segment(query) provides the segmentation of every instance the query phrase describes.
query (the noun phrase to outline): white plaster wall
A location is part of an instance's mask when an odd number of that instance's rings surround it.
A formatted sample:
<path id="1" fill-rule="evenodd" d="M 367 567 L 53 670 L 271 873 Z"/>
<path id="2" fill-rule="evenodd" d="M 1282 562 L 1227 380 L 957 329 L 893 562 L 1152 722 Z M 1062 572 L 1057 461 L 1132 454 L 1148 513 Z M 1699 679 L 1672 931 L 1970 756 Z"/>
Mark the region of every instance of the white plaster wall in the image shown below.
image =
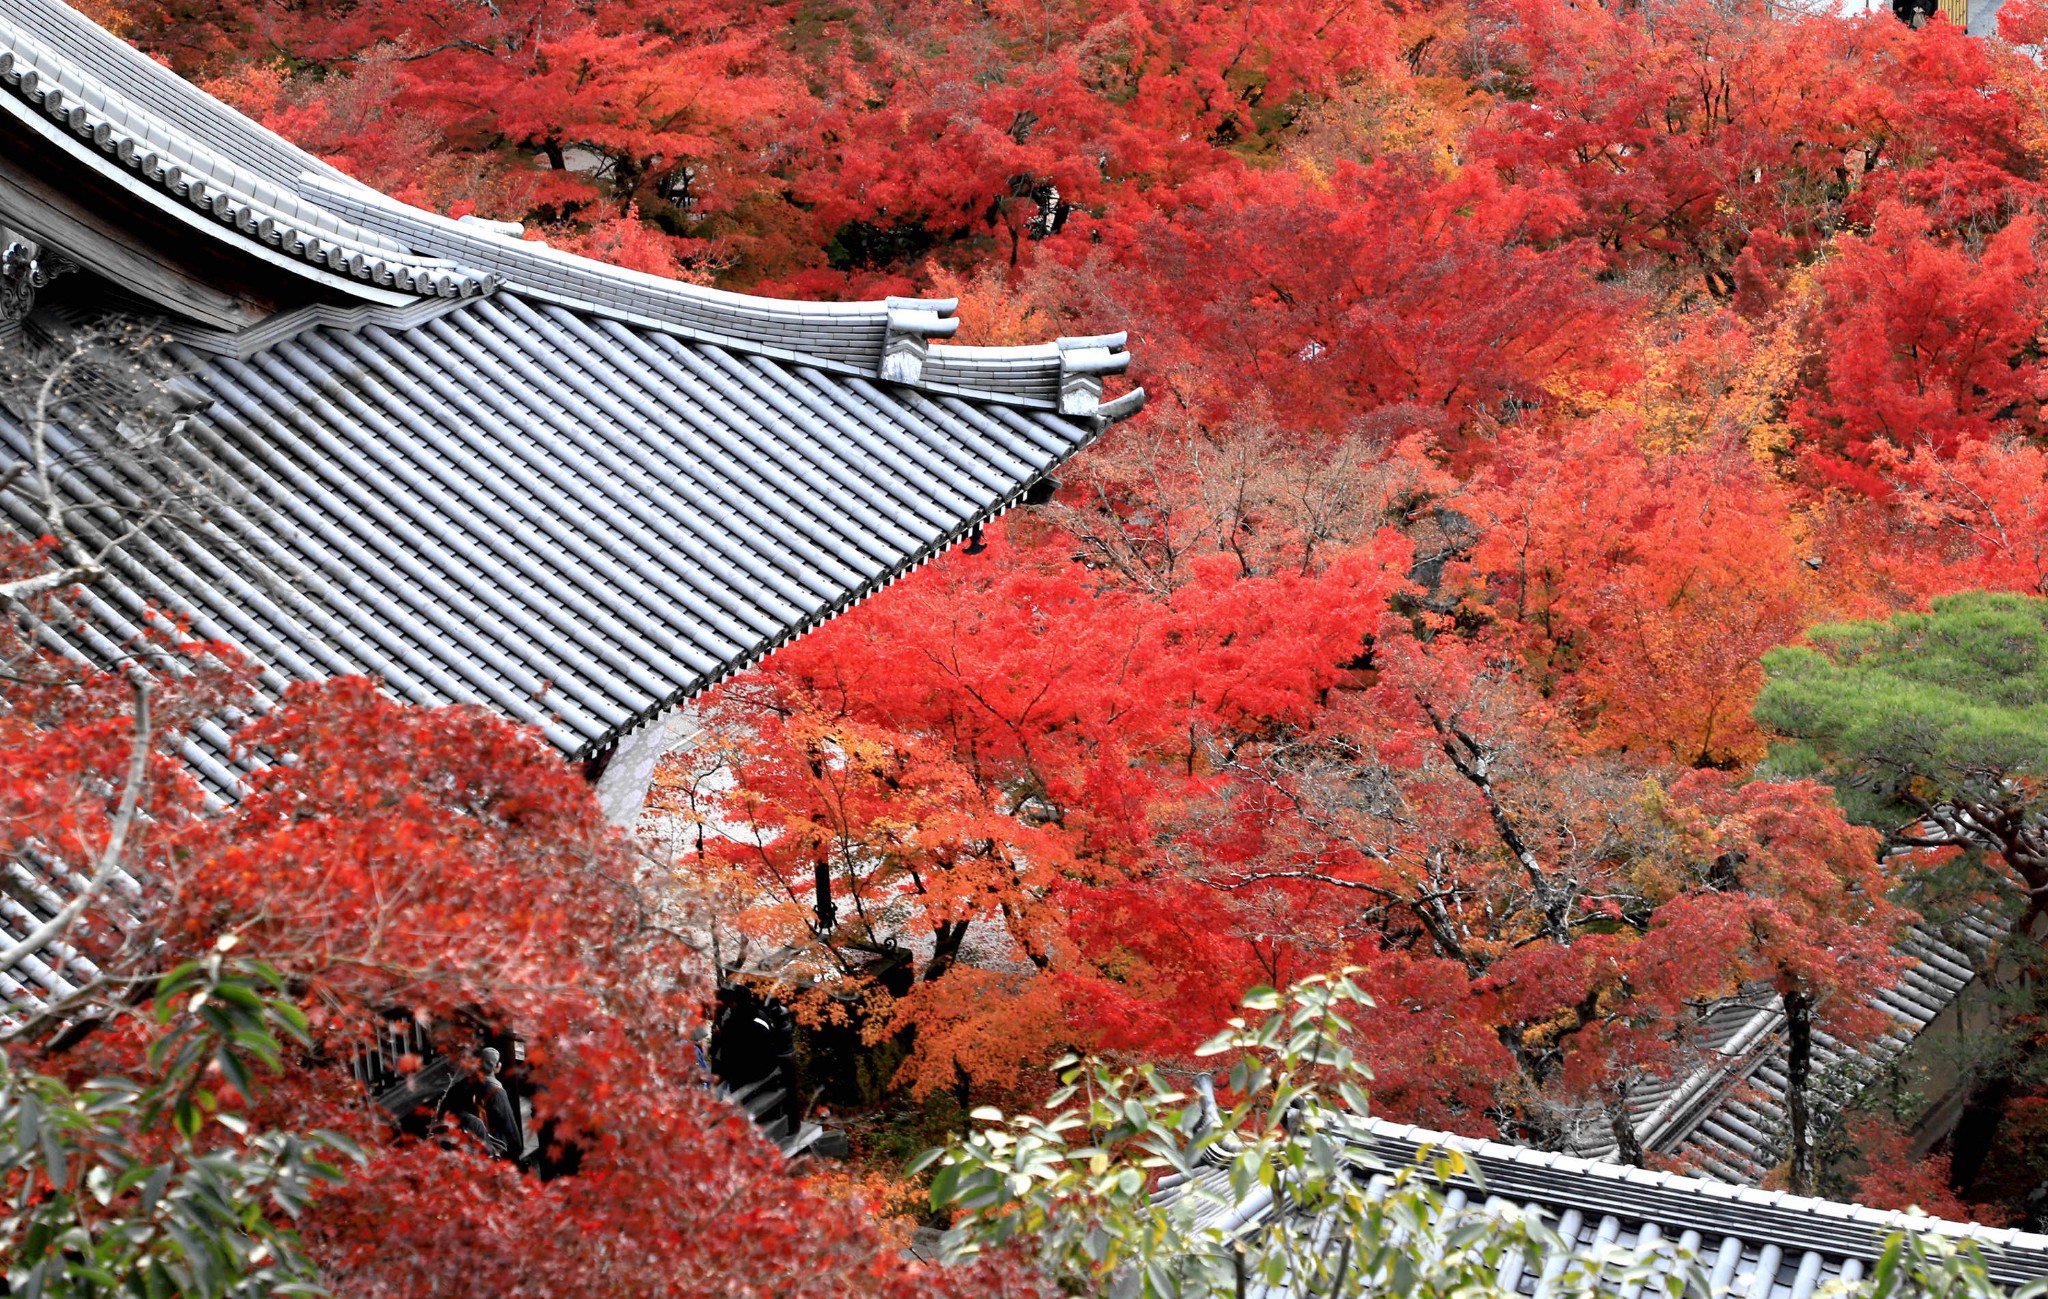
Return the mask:
<path id="1" fill-rule="evenodd" d="M 686 704 L 666 711 L 622 740 L 598 780 L 595 791 L 609 823 L 631 829 L 638 823 L 659 758 L 688 742 L 700 729 Z"/>

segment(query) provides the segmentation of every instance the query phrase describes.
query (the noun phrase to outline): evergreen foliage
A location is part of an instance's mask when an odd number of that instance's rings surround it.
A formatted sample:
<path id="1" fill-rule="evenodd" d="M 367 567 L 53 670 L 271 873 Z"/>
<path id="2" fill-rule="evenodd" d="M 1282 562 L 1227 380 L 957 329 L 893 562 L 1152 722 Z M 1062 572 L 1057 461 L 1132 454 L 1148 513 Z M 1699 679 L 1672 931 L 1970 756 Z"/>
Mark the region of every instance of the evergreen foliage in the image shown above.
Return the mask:
<path id="1" fill-rule="evenodd" d="M 1935 599 L 1930 612 L 1900 614 L 1888 621 L 1825 625 L 1810 632 L 1811 645 L 1778 648 L 1764 657 L 1768 680 L 1757 705 L 1757 718 L 1798 741 L 1774 759 L 1781 768 L 1818 772 L 1830 779 L 1854 819 L 1880 827 L 1900 846 L 1963 848 L 1996 854 L 2017 877 L 2029 896 L 2030 916 L 2048 907 L 2048 825 L 2044 825 L 2043 786 L 2048 770 L 2048 600 L 2007 593 L 1969 592 Z"/>

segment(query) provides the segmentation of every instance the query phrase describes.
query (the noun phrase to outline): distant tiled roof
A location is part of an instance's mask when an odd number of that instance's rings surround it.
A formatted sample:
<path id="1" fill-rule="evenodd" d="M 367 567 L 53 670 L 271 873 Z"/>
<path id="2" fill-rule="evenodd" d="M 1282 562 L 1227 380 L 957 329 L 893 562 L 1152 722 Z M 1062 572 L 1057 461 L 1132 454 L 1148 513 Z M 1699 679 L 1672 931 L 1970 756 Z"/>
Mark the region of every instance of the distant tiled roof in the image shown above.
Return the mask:
<path id="1" fill-rule="evenodd" d="M 1710 1009 L 1702 1018 L 1699 1066 L 1641 1084 L 1630 1096 L 1630 1112 L 1643 1150 L 1697 1174 L 1747 1186 L 1759 1182 L 1783 1159 L 1788 1123 L 1783 1101 L 1788 1089 L 1784 1015 L 1776 998 L 1762 988 L 1754 998 L 1734 998 Z M 1974 979 L 1976 969 L 2006 932 L 2007 921 L 1987 912 L 1968 914 L 1945 926 L 1919 925 L 1909 930 L 1897 949 L 1911 961 L 1894 986 L 1874 992 L 1869 1000 L 1893 1019 L 1895 1028 L 1871 1043 L 1851 1047 L 1817 1030 L 1814 1045 L 1814 1078 L 1832 1095 L 1854 1095 L 1878 1077 Z M 1575 1153 L 1594 1158 L 1613 1159 L 1616 1145 L 1604 1123 L 1575 1146 Z M 1824 1102 L 1820 1117 L 1832 1118 Z"/>
<path id="2" fill-rule="evenodd" d="M 1410 1165 L 1422 1148 L 1461 1151 L 1483 1179 L 1458 1178 L 1448 1190 L 1447 1207 L 1454 1211 L 1474 1202 L 1538 1209 L 1577 1254 L 1610 1245 L 1626 1248 L 1683 1246 L 1707 1269 L 1716 1293 L 1753 1299 L 1806 1299 L 1831 1278 L 1861 1278 L 1880 1255 L 1885 1237 L 1901 1229 L 1971 1241 L 1985 1257 L 1993 1278 L 2008 1286 L 2048 1275 L 2048 1236 L 1889 1212 L 1482 1141 L 1379 1120 L 1368 1120 L 1363 1152 L 1389 1169 Z M 1568 1258 L 1510 1258 L 1498 1280 L 1504 1290 L 1540 1295 L 1569 1263 Z M 1204 1169 L 1199 1215 L 1229 1215 L 1237 1203 L 1225 1184 L 1226 1169 Z M 1268 1299 L 1310 1299 L 1268 1291 Z M 1186 1186 L 1174 1185 L 1165 1194 L 1188 1195 Z M 1258 1212 L 1272 1213 L 1269 1199 Z"/>

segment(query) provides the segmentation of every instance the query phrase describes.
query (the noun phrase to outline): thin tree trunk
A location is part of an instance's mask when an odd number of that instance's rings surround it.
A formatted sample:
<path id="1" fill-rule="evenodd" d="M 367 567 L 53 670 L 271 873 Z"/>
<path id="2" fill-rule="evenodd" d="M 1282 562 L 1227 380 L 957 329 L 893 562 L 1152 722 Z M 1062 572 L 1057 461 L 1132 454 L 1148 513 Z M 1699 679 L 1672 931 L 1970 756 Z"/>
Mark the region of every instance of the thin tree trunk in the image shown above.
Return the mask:
<path id="1" fill-rule="evenodd" d="M 1545 918 L 1549 937 L 1561 946 L 1570 946 L 1573 940 L 1569 919 L 1573 899 L 1571 889 L 1561 886 L 1545 869 L 1540 859 L 1522 836 L 1491 781 L 1492 752 L 1461 729 L 1440 716 L 1428 699 L 1417 693 L 1415 698 L 1439 736 L 1441 749 L 1457 771 L 1476 789 L 1487 809 L 1498 838 L 1524 870 Z"/>
<path id="2" fill-rule="evenodd" d="M 956 1058 L 954 1062 L 954 1081 L 952 1093 L 961 1117 L 963 1134 L 972 1136 L 974 1130 L 974 1121 L 971 1116 L 972 1104 L 972 1077 Z"/>
<path id="3" fill-rule="evenodd" d="M 1811 1195 L 1816 1187 L 1809 1093 L 1812 1060 L 1813 996 L 1804 990 L 1794 990 L 1781 994 L 1787 1022 L 1788 1061 L 1786 1102 L 1790 1125 L 1790 1152 L 1789 1189 L 1796 1195 Z"/>
<path id="4" fill-rule="evenodd" d="M 1622 1164 L 1638 1168 L 1645 1167 L 1645 1153 L 1635 1128 L 1629 1105 L 1629 1088 L 1625 1085 L 1616 1088 L 1615 1102 L 1610 1110 L 1611 1130 L 1617 1144 L 1617 1155 Z"/>
<path id="5" fill-rule="evenodd" d="M 935 938 L 933 955 L 922 977 L 924 982 L 934 982 L 947 973 L 956 961 L 969 928 L 969 921 L 943 922 L 935 926 Z"/>
<path id="6" fill-rule="evenodd" d="M 829 858 L 821 854 L 814 864 L 814 885 L 817 928 L 820 935 L 829 936 L 836 927 L 837 921 L 836 907 L 833 899 Z"/>

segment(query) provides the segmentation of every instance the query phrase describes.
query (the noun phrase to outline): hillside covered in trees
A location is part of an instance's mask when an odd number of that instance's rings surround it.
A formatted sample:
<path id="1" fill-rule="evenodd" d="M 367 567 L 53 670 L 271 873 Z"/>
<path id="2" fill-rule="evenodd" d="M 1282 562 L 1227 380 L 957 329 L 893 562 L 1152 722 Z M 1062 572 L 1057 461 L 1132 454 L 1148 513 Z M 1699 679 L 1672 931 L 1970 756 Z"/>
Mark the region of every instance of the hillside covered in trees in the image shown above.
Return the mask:
<path id="1" fill-rule="evenodd" d="M 692 736 L 661 760 L 634 847 L 606 829 L 579 776 L 527 732 L 468 713 L 402 708 L 357 680 L 295 689 L 243 741 L 283 755 L 231 809 L 208 803 L 162 739 L 250 705 L 248 667 L 166 631 L 153 652 L 181 663 L 157 695 L 51 655 L 33 620 L 66 618 L 64 592 L 11 590 L 5 814 L 40 842 L 98 844 L 133 819 L 118 774 L 160 749 L 134 871 L 178 884 L 138 951 L 254 1018 L 209 1029 L 266 1059 L 288 1038 L 330 1065 L 395 1005 L 480 1043 L 521 1041 L 548 1180 L 503 1166 L 451 1182 L 430 1142 L 381 1144 L 341 1070 L 294 1069 L 258 1088 L 232 1050 L 171 1076 L 185 1114 L 201 1076 L 281 1132 L 346 1127 L 369 1163 L 299 1225 L 336 1293 L 526 1293 L 524 1267 L 575 1294 L 626 1267 L 751 1280 L 757 1294 L 1025 1294 L 1033 1283 L 1004 1257 L 912 1278 L 892 1252 L 933 1212 L 907 1158 L 972 1127 L 975 1107 L 1032 1108 L 1069 1055 L 1187 1072 L 1249 993 L 1349 971 L 1363 1006 L 1342 1025 L 1377 1115 L 1477 1138 L 1697 1172 L 1644 1137 L 1652 1103 L 1720 1060 L 1715 1014 L 1765 1014 L 1787 1076 L 1749 1152 L 1768 1187 L 2048 1230 L 2048 1008 L 2039 1003 L 2048 888 L 2048 68 L 2048 7 L 2006 0 L 1997 36 L 1720 0 L 90 0 L 91 17 L 274 132 L 405 202 L 660 277 L 786 299 L 958 298 L 962 342 L 1003 347 L 1125 330 L 1149 404 L 1059 471 L 1059 487 L 691 704 Z M 695 1084 L 688 1035 L 718 1014 L 711 980 L 791 1017 L 801 1108 L 849 1137 L 848 1157 L 801 1183 Z M 1962 1007 L 1895 1052 L 1885 995 L 1935 950 L 1977 963 Z M 69 1085 L 163 1061 L 141 1027 L 61 1036 Z"/>

